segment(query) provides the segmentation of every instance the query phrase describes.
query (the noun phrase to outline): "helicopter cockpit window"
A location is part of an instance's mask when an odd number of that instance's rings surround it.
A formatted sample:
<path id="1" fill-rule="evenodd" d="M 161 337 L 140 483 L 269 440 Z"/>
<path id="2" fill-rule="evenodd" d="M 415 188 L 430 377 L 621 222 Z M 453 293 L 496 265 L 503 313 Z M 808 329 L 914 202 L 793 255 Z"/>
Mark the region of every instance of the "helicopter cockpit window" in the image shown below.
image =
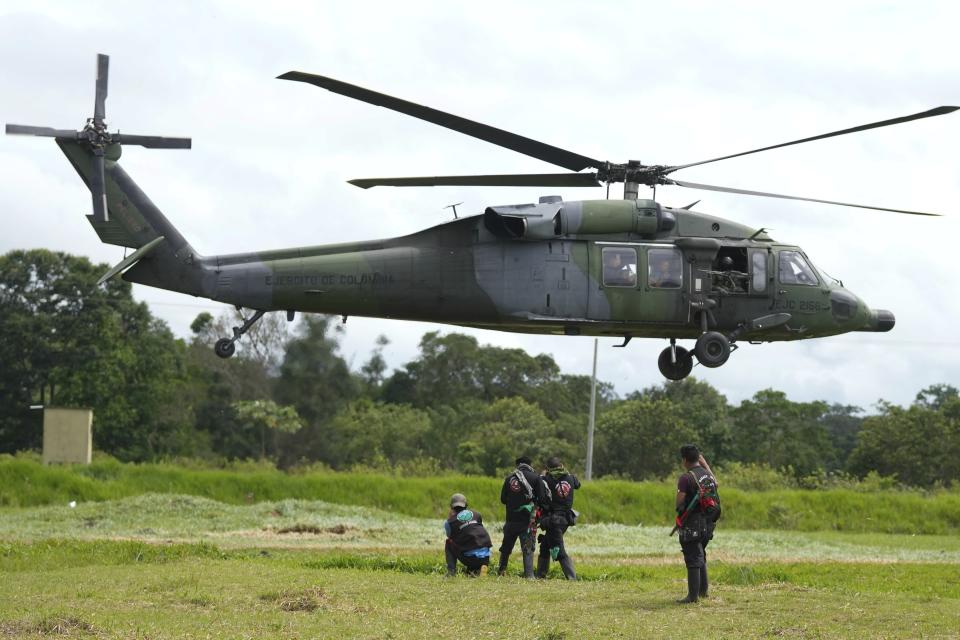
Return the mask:
<path id="1" fill-rule="evenodd" d="M 675 249 L 650 249 L 647 256 L 648 260 L 648 278 L 649 286 L 655 288 L 680 288 L 682 284 L 682 256 L 680 251 Z"/>
<path id="2" fill-rule="evenodd" d="M 795 251 L 781 251 L 779 254 L 779 279 L 782 284 L 814 286 L 818 284 L 818 279 L 814 272 L 800 253 Z"/>
<path id="3" fill-rule="evenodd" d="M 604 247 L 602 251 L 603 275 L 603 286 L 610 286 L 635 287 L 637 282 L 637 254 L 634 249 L 617 247 Z"/>

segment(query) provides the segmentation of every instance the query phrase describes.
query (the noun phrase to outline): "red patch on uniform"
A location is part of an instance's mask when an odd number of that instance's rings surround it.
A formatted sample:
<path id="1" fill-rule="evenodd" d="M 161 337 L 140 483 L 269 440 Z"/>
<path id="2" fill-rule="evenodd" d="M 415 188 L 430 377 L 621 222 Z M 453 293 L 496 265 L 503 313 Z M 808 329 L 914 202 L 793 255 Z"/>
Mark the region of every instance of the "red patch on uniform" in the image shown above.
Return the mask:
<path id="1" fill-rule="evenodd" d="M 570 484 L 566 481 L 561 481 L 557 486 L 556 490 L 558 495 L 562 498 L 566 498 L 570 495 L 572 488 Z"/>
<path id="2" fill-rule="evenodd" d="M 517 493 L 521 492 L 521 486 L 519 481 L 516 477 L 512 477 L 509 482 L 509 487 L 512 492 Z"/>

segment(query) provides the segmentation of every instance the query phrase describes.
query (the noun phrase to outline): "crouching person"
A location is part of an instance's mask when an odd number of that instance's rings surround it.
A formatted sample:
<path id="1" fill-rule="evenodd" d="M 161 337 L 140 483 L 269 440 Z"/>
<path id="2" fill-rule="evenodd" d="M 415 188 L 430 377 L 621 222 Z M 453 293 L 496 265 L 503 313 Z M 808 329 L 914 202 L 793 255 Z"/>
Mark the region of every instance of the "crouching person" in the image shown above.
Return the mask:
<path id="1" fill-rule="evenodd" d="M 445 547 L 445 552 L 448 578 L 456 575 L 458 561 L 464 565 L 468 575 L 485 575 L 488 570 L 492 546 L 491 539 L 482 522 L 482 515 L 467 508 L 466 496 L 458 493 L 451 497 L 449 515 L 443 526 L 447 536 Z"/>

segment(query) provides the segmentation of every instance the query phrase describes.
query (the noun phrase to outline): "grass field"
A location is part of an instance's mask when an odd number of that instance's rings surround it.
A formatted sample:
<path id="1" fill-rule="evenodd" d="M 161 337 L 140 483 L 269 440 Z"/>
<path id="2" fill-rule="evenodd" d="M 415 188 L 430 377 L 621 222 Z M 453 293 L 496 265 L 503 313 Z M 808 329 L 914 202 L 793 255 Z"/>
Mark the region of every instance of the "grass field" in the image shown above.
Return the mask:
<path id="1" fill-rule="evenodd" d="M 204 497 L 235 506 L 289 499 L 317 500 L 344 505 L 358 505 L 419 518 L 441 517 L 452 492 L 465 492 L 474 507 L 487 514 L 499 513 L 500 479 L 473 476 L 405 477 L 371 474 L 320 472 L 288 474 L 258 466 L 229 470 L 189 469 L 167 464 L 123 464 L 110 459 L 87 466 L 46 467 L 35 460 L 0 456 L 0 506 L 66 505 L 69 501 L 92 502 L 113 500 L 157 492 Z M 768 529 L 806 531 L 845 531 L 911 534 L 960 534 L 960 491 L 859 491 L 850 489 L 745 491 L 723 486 L 724 523 L 729 529 Z M 669 483 L 600 480 L 586 484 L 576 497 L 584 522 L 635 525 L 668 525 L 675 488 Z"/>
<path id="2" fill-rule="evenodd" d="M 620 568 L 593 561 L 580 563 L 585 579 L 573 584 L 554 579 L 529 583 L 515 577 L 443 579 L 436 556 L 364 556 L 296 551 L 218 551 L 209 545 L 159 545 L 116 541 L 44 543 L 7 546 L 4 557 L 26 556 L 27 562 L 14 569 L 5 561 L 0 586 L 0 637 L 73 636 L 77 637 L 348 638 L 602 638 L 675 637 L 680 629 L 699 628 L 698 638 L 957 637 L 960 601 L 956 565 L 779 563 L 713 564 L 711 597 L 696 605 L 680 607 L 672 601 L 683 592 L 682 568 L 678 563 Z"/>
<path id="3" fill-rule="evenodd" d="M 672 602 L 685 592 L 684 571 L 676 543 L 665 528 L 606 524 L 579 526 L 569 531 L 568 544 L 582 579 L 576 583 L 561 581 L 555 566 L 551 580 L 529 583 L 518 578 L 519 559 L 514 556 L 509 577 L 443 578 L 440 521 L 368 508 L 290 499 L 240 505 L 187 495 L 151 493 L 103 502 L 0 509 L 0 638 L 29 637 L 146 638 L 493 638 L 514 637 L 539 639 L 675 637 L 679 630 L 697 627 L 702 638 L 960 637 L 960 537 L 953 535 L 899 535 L 876 533 L 753 531 L 720 529 L 710 548 L 711 598 L 686 608 Z M 489 522 L 495 540 L 498 523 Z"/>

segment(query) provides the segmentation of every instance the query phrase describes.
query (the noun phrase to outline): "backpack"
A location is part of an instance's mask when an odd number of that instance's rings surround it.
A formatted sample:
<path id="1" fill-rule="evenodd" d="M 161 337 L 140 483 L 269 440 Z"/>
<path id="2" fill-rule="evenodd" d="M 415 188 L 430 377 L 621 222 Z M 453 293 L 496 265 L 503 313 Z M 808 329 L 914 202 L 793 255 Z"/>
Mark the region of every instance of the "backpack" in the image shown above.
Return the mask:
<path id="1" fill-rule="evenodd" d="M 716 479 L 709 473 L 705 471 L 700 476 L 691 469 L 691 473 L 695 479 L 698 489 L 697 497 L 692 501 L 691 506 L 695 503 L 699 512 L 703 514 L 708 522 L 715 523 L 719 520 L 722 511 L 721 506 Z"/>
<path id="2" fill-rule="evenodd" d="M 524 489 L 524 496 L 527 501 L 533 501 L 535 497 L 535 491 L 526 478 L 522 470 L 516 469 L 511 475 L 517 478 L 518 482 Z M 538 478 L 538 481 L 542 486 L 545 496 L 544 500 L 547 505 L 552 500 L 552 495 L 548 485 L 544 482 L 542 478 Z M 536 505 L 539 506 L 546 506 L 544 505 Z"/>

